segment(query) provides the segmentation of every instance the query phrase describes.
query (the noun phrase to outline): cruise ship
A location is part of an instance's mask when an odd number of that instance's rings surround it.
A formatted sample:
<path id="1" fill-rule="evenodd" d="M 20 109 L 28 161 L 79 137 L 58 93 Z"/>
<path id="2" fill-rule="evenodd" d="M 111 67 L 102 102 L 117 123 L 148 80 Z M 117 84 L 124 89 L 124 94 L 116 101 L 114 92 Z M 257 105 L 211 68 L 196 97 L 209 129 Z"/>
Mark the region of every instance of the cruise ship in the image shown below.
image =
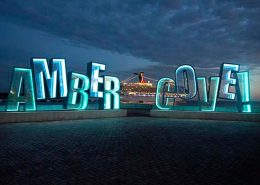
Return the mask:
<path id="1" fill-rule="evenodd" d="M 144 76 L 144 72 L 141 72 L 137 73 L 132 73 L 134 74 L 121 82 L 120 93 L 121 102 L 126 103 L 140 103 L 153 104 L 155 100 L 156 90 L 156 86 L 157 80 L 147 77 Z M 168 93 L 166 93 L 162 95 L 164 96 L 178 98 L 180 98 L 186 94 Z M 132 81 L 138 77 L 139 78 L 137 82 L 129 82 Z M 175 84 L 172 85 L 173 89 Z M 152 81 L 153 83 L 150 82 Z"/>
<path id="2" fill-rule="evenodd" d="M 120 92 L 121 102 L 134 103 L 153 103 L 155 99 L 156 87 L 156 85 L 155 85 L 149 81 L 146 81 L 146 80 L 147 79 L 151 79 L 149 80 L 156 82 L 156 80 L 146 77 L 145 80 L 144 72 L 140 72 L 138 73 L 133 73 L 133 75 L 126 79 L 121 82 L 121 90 Z M 136 82 L 130 82 L 137 78 L 138 76 L 138 81 Z"/>

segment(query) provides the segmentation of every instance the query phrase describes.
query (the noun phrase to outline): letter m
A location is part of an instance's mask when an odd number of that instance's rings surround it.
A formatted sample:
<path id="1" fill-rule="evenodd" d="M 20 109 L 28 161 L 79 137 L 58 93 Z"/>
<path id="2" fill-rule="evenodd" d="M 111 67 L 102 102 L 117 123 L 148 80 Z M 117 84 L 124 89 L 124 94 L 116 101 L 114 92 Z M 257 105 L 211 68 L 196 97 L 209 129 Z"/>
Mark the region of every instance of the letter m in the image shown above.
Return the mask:
<path id="1" fill-rule="evenodd" d="M 67 85 L 66 68 L 65 63 L 65 59 L 53 59 L 49 62 L 49 66 L 47 60 L 48 59 L 40 58 L 33 58 L 31 63 L 34 74 L 34 79 L 37 99 L 46 99 L 46 93 L 45 88 L 49 89 L 47 90 L 49 98 L 56 98 L 57 96 L 57 85 L 59 85 L 59 91 L 60 97 L 66 97 L 68 92 Z M 50 70 L 51 68 L 51 74 L 50 72 L 49 68 Z"/>

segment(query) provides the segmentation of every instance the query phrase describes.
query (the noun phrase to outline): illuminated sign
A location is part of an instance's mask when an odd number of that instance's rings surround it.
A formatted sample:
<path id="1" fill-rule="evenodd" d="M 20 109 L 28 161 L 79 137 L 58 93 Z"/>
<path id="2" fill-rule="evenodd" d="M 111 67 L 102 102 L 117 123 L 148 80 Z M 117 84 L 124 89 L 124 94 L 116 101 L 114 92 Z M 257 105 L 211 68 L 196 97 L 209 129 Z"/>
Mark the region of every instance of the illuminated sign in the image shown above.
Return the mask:
<path id="1" fill-rule="evenodd" d="M 41 100 L 61 98 L 65 98 L 64 109 L 86 110 L 88 106 L 89 97 L 98 98 L 99 100 L 99 109 L 120 109 L 120 98 L 119 96 L 120 82 L 118 78 L 111 76 L 100 76 L 99 73 L 105 70 L 105 64 L 90 62 L 87 67 L 88 69 L 87 75 L 71 72 L 67 75 L 65 61 L 64 59 L 53 59 L 48 62 L 46 58 L 33 58 L 31 62 L 31 69 L 21 68 L 14 68 L 7 102 L 6 111 L 19 111 L 20 104 L 24 104 L 25 111 L 36 111 L 36 101 Z"/>
<path id="2" fill-rule="evenodd" d="M 178 97 L 187 100 L 193 99 L 197 94 L 198 96 L 199 105 L 201 111 L 215 111 L 217 98 L 236 101 L 237 103 L 237 107 L 239 112 L 251 112 L 250 97 L 250 93 L 249 72 L 239 72 L 240 65 L 234 64 L 229 64 L 223 63 L 220 69 L 220 75 L 218 76 L 210 77 L 207 81 L 206 77 L 196 77 L 195 71 L 193 67 L 189 65 L 183 65 L 177 68 L 176 71 L 175 81 L 170 78 L 163 78 L 158 81 L 156 95 L 156 104 L 157 108 L 164 110 L 170 110 L 174 104 L 175 98 Z M 172 105 L 169 103 L 172 102 Z"/>

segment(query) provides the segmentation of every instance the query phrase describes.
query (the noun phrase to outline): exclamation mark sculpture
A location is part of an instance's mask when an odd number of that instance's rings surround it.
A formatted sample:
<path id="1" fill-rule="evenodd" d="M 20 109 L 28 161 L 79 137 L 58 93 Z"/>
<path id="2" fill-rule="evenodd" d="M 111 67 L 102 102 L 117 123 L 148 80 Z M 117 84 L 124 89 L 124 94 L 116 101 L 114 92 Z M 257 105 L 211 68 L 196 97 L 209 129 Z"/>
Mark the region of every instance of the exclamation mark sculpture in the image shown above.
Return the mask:
<path id="1" fill-rule="evenodd" d="M 237 96 L 238 102 L 238 111 L 241 112 L 251 112 L 250 95 L 250 91 L 249 72 L 238 72 L 237 75 L 237 79 L 238 83 L 237 92 L 238 98 Z"/>

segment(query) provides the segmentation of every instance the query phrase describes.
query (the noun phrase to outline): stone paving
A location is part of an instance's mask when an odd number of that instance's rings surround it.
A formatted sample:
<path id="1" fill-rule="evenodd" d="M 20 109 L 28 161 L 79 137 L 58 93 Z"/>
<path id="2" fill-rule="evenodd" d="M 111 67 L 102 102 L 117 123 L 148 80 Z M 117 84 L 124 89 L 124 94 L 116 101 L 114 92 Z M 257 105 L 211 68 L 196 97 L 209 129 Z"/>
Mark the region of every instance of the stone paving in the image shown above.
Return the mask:
<path id="1" fill-rule="evenodd" d="M 84 184 L 120 184 L 124 185 L 145 184 L 159 184 L 194 185 L 198 184 L 221 185 L 260 184 L 260 123 L 188 120 L 179 120 L 143 117 L 130 117 L 126 118 L 94 119 L 90 120 L 36 123 L 0 124 L 0 185 L 36 185 L 40 184 L 55 185 Z"/>

